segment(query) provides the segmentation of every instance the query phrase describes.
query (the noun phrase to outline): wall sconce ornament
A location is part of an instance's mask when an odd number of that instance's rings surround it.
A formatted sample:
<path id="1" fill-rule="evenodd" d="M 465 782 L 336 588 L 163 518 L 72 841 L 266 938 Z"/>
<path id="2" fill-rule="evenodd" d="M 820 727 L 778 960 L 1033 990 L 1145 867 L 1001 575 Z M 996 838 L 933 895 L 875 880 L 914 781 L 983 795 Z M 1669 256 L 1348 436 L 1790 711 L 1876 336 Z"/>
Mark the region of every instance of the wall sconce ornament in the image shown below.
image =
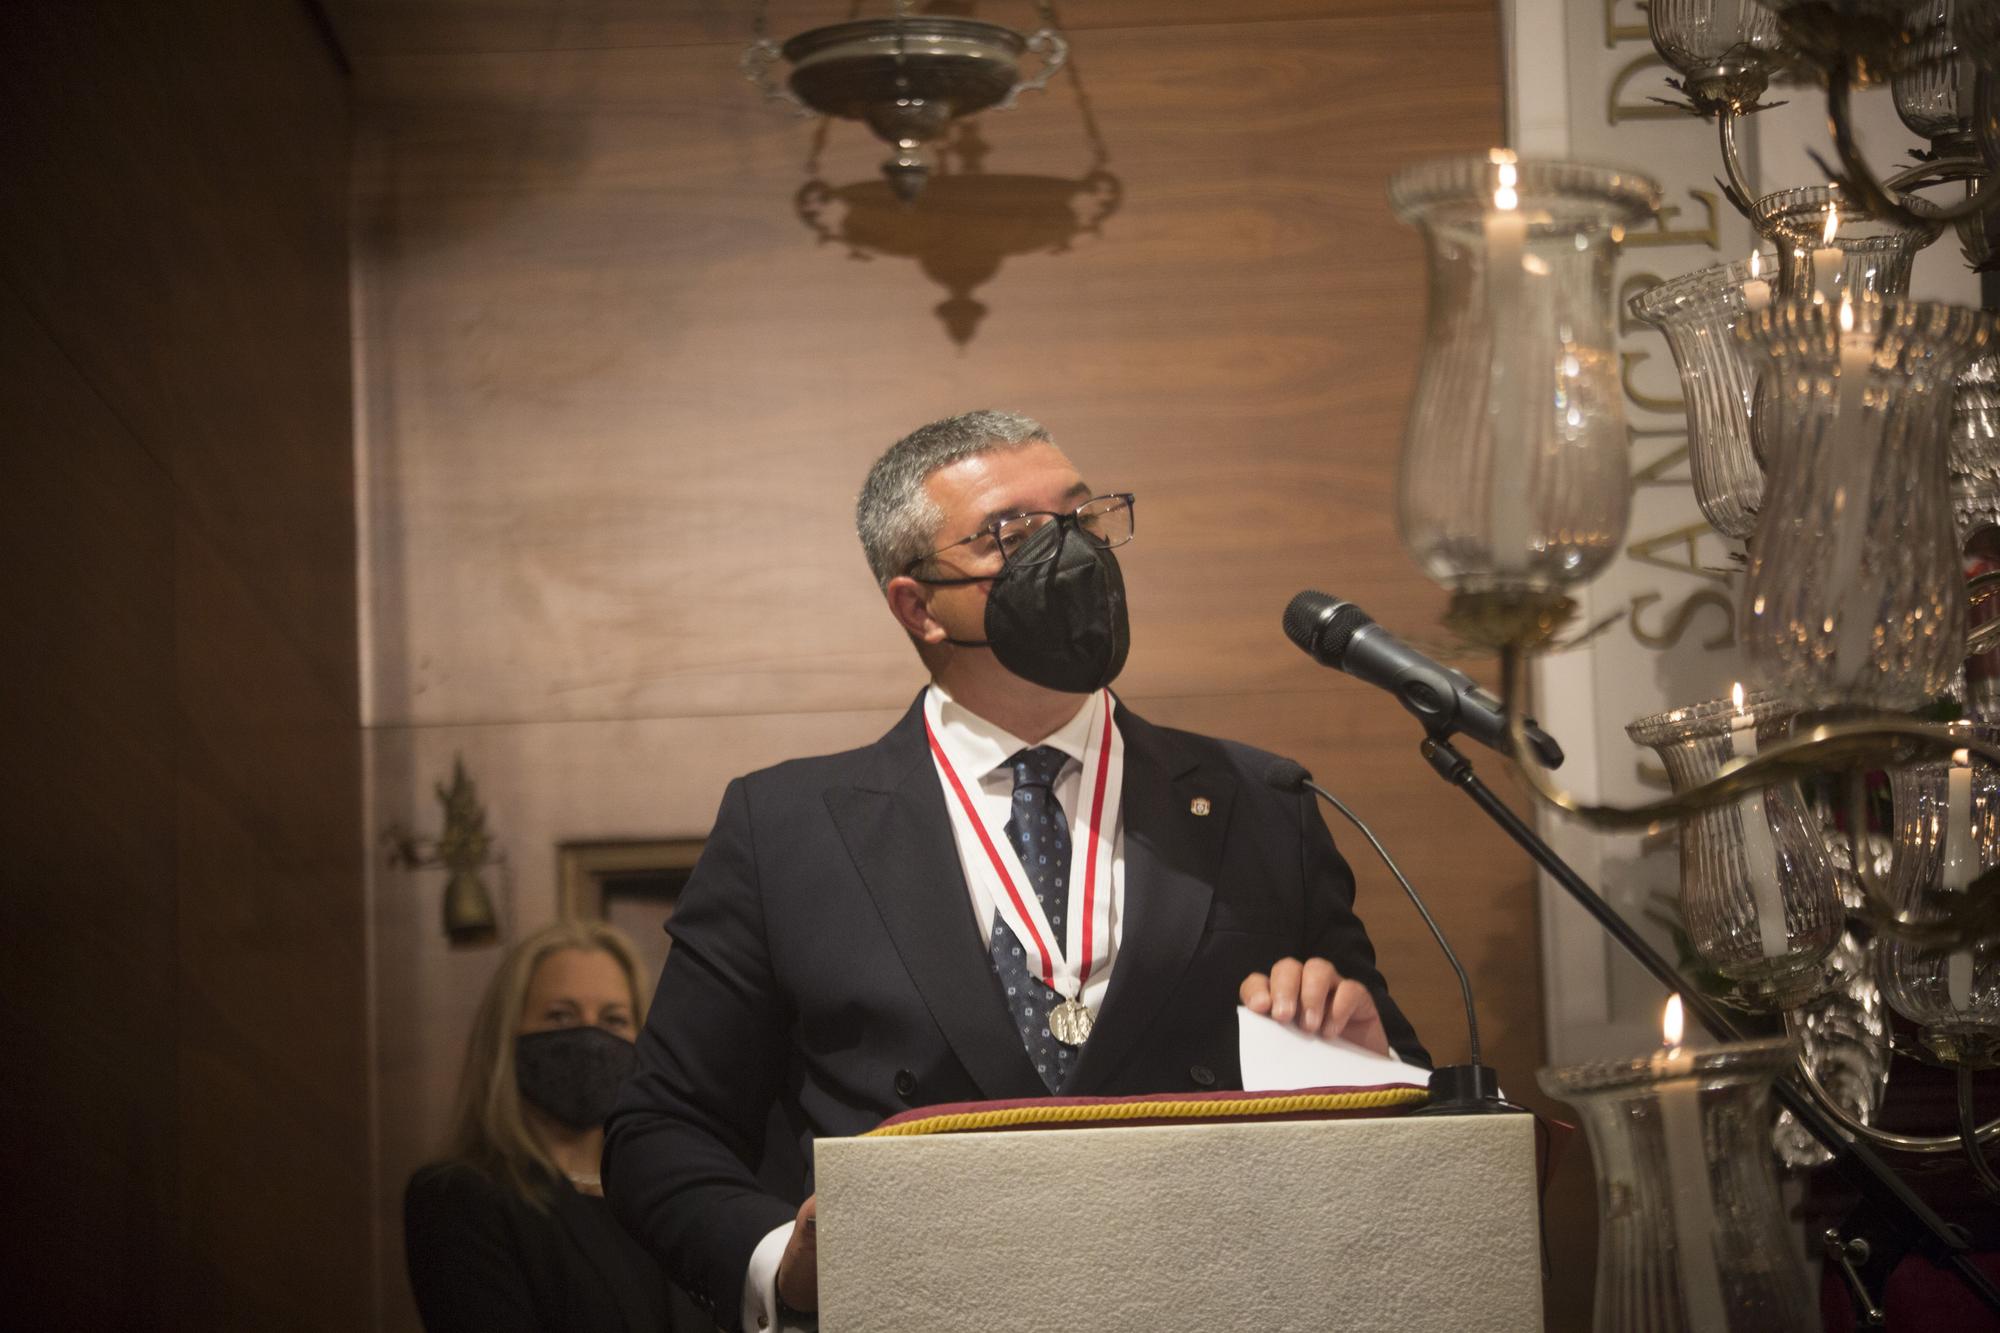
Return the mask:
<path id="1" fill-rule="evenodd" d="M 941 170 L 924 209 L 901 207 L 881 182 L 869 180 L 835 187 L 814 176 L 801 187 L 794 199 L 796 214 L 822 245 L 843 244 L 850 258 L 864 261 L 877 256 L 914 259 L 926 277 L 946 290 L 948 297 L 933 308 L 954 344 L 969 344 L 989 308 L 973 294 L 996 275 L 1007 257 L 1067 253 L 1078 238 L 1097 235 L 1122 201 L 1122 182 L 1100 164 L 1078 178 Z"/>
<path id="2" fill-rule="evenodd" d="M 490 891 L 480 873 L 485 867 L 504 863 L 504 856 L 494 850 L 494 839 L 486 825 L 486 813 L 460 756 L 455 758 L 452 782 L 434 784 L 435 795 L 444 809 L 444 829 L 434 840 L 400 829 L 389 831 L 390 865 L 407 869 L 443 868 L 449 873 L 442 899 L 443 926 L 453 945 L 481 945 L 498 939 L 498 920 Z"/>
<path id="3" fill-rule="evenodd" d="M 770 100 L 790 103 L 801 116 L 822 115 L 862 121 L 895 150 L 881 168 L 896 196 L 905 204 L 915 203 L 931 176 L 924 150 L 958 120 L 987 109 L 1010 110 L 1021 92 L 1042 89 L 1067 60 L 1068 47 L 1058 28 L 1049 0 L 1037 0 L 1042 26 L 1027 36 L 998 24 L 965 18 L 913 14 L 911 0 L 896 0 L 890 17 L 862 19 L 807 30 L 779 44 L 768 38 L 768 0 L 755 14 L 755 37 L 739 61 L 745 76 Z M 1041 56 L 1041 69 L 1023 79 L 1019 63 L 1029 51 Z M 781 59 L 791 65 L 785 87 L 775 83 L 771 70 Z"/>

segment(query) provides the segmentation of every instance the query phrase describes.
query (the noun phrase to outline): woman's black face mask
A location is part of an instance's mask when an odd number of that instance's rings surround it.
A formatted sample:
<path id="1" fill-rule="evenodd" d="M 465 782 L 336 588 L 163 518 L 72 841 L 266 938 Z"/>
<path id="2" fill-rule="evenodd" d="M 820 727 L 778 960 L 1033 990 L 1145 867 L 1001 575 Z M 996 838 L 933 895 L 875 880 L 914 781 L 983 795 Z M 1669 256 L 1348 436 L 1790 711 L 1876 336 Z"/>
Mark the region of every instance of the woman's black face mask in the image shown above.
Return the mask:
<path id="1" fill-rule="evenodd" d="M 959 646 L 990 647 L 1001 664 L 1018 677 L 1052 690 L 1088 694 L 1109 685 L 1123 669 L 1129 649 L 1129 623 L 1121 570 L 1113 552 L 1070 530 L 1067 523 L 1049 522 L 1030 536 L 990 587 L 984 619 L 985 641 L 946 640 Z"/>
<path id="2" fill-rule="evenodd" d="M 565 1126 L 578 1132 L 601 1126 L 608 1117 L 621 1087 L 635 1065 L 636 1053 L 634 1042 L 597 1026 L 578 1026 L 519 1035 L 516 1042 L 517 1087 L 525 1100 Z"/>

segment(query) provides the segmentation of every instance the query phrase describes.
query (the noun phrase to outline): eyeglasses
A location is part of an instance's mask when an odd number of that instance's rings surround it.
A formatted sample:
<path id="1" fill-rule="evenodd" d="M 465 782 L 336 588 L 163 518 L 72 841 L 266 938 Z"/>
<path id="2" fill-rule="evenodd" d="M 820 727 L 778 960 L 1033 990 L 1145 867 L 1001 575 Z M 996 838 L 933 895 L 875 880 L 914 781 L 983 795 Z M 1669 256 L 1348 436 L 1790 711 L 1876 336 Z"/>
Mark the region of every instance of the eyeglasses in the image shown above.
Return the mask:
<path id="1" fill-rule="evenodd" d="M 997 558 L 1003 569 L 1036 566 L 1054 559 L 1060 548 L 1060 541 L 1023 560 L 1018 554 L 1035 534 L 1052 523 L 1074 532 L 1101 549 L 1115 548 L 1130 542 L 1134 537 L 1133 493 L 1116 493 L 1093 497 L 1066 514 L 1035 510 L 999 519 L 978 531 L 912 560 L 905 568 L 906 574 L 950 551 L 965 547 L 971 560 L 983 565 Z M 913 575 L 919 582 L 936 585 L 971 584 L 997 577 L 997 573 L 965 577 L 929 578 Z"/>

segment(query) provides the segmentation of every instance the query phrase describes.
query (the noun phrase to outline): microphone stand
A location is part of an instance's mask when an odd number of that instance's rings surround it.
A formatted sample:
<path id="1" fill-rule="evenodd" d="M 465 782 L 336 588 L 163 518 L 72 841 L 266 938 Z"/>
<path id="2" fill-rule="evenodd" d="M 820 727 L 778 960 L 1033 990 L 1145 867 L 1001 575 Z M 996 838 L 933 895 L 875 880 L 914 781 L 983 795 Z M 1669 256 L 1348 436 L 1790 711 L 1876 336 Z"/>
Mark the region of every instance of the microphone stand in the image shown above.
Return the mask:
<path id="1" fill-rule="evenodd" d="M 1333 807 L 1360 831 L 1400 885 L 1440 947 L 1458 980 L 1468 1024 L 1469 1058 L 1466 1064 L 1440 1066 L 1431 1072 L 1428 1082 L 1430 1100 L 1412 1116 L 1483 1114 L 1526 1114 L 1527 1109 L 1507 1101 L 1500 1091 L 1494 1069 L 1484 1064 L 1473 992 L 1468 975 L 1421 898 L 1371 829 L 1342 800 L 1307 776 L 1298 779 L 1299 785 Z"/>
<path id="2" fill-rule="evenodd" d="M 1934 1258 L 1941 1258 L 1989 1309 L 2000 1312 L 2000 1289 L 1970 1260 L 1967 1237 L 1939 1216 L 1866 1143 L 1848 1138 L 1802 1088 L 1794 1075 L 1776 1080 L 1773 1095 L 1831 1154 L 1843 1177 L 1912 1247 Z M 1461 790 L 1662 984 L 1681 995 L 1685 1006 L 1713 1036 L 1725 1041 L 1743 1040 L 1743 1034 L 1721 1008 L 1682 978 L 1673 964 L 1656 950 L 1525 822 L 1484 784 L 1446 736 L 1428 736 L 1419 747 L 1424 758 L 1445 782 Z"/>

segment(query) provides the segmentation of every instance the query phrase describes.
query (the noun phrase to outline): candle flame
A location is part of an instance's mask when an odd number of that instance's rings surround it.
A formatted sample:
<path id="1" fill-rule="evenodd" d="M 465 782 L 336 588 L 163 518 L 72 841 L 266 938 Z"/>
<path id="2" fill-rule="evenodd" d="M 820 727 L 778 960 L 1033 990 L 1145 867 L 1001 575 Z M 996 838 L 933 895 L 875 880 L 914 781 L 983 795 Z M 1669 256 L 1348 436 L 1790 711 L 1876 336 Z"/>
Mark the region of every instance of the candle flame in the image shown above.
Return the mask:
<path id="1" fill-rule="evenodd" d="M 1843 294 L 1839 314 L 1839 324 L 1842 334 L 1853 333 L 1855 326 L 1855 319 L 1852 301 L 1848 295 Z"/>
<path id="2" fill-rule="evenodd" d="M 1745 712 L 1745 691 L 1740 681 L 1732 684 L 1731 697 L 1736 712 L 1740 715 Z"/>
<path id="3" fill-rule="evenodd" d="M 1971 764 L 1971 757 L 1968 749 L 1961 748 L 1954 752 L 1952 758 L 1952 766 L 1960 768 L 1969 768 Z"/>
<path id="4" fill-rule="evenodd" d="M 1831 247 L 1838 232 L 1838 214 L 1836 205 L 1829 203 L 1823 237 L 1823 245 Z"/>
<path id="5" fill-rule="evenodd" d="M 1679 994 L 1675 993 L 1669 997 L 1664 1007 L 1662 1021 L 1663 1045 L 1670 1048 L 1680 1047 L 1684 1033 L 1684 1020 L 1683 1003 Z"/>
<path id="6" fill-rule="evenodd" d="M 1748 274 L 1751 279 L 1758 279 L 1761 275 L 1761 252 L 1753 250 L 1748 262 Z"/>

